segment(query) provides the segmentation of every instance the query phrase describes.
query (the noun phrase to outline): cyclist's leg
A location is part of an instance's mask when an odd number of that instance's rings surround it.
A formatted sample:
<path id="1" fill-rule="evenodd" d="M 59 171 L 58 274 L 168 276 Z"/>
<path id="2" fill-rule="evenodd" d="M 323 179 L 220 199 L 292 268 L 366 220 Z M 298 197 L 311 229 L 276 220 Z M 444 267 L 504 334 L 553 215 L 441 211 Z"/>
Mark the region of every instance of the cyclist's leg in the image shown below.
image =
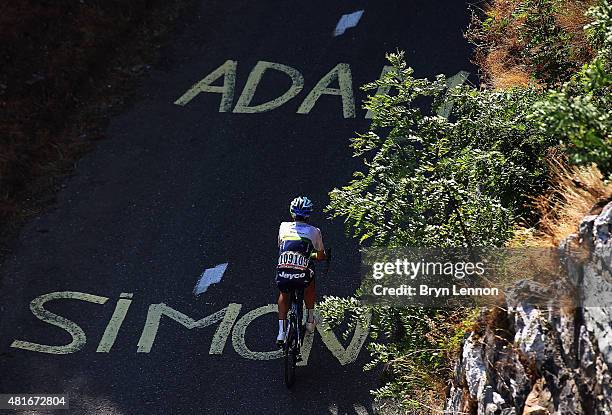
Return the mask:
<path id="1" fill-rule="evenodd" d="M 314 329 L 315 324 L 314 319 L 314 308 L 316 300 L 316 285 L 313 271 L 311 278 L 311 280 L 307 287 L 304 290 L 304 302 L 306 306 L 307 318 L 306 328 L 311 333 Z"/>
<path id="2" fill-rule="evenodd" d="M 282 277 L 285 275 L 277 272 L 276 283 L 279 290 L 279 294 L 277 302 L 278 308 L 278 332 L 276 342 L 279 346 L 284 343 L 286 334 L 286 320 L 290 302 L 290 296 L 291 296 L 289 284 L 290 280 Z"/>
<path id="3" fill-rule="evenodd" d="M 304 300 L 307 309 L 313 309 L 316 301 L 316 293 L 315 280 L 313 279 L 304 290 Z"/>
<path id="4" fill-rule="evenodd" d="M 291 294 L 292 293 L 288 292 L 279 291 L 279 295 L 277 303 L 278 307 L 278 313 L 279 317 L 278 318 L 280 322 L 280 320 L 284 320 L 287 318 L 287 314 L 289 307 L 290 302 Z"/>
<path id="5" fill-rule="evenodd" d="M 288 312 L 291 296 L 291 290 L 293 289 L 291 274 L 282 270 L 278 270 L 276 276 L 275 280 L 277 287 L 279 291 L 279 296 L 277 301 L 279 317 L 279 320 L 285 320 Z"/>
<path id="6" fill-rule="evenodd" d="M 279 295 L 277 303 L 278 307 L 278 332 L 276 342 L 279 346 L 283 344 L 285 340 L 286 332 L 286 322 L 288 310 L 290 302 L 290 298 L 291 294 L 287 292 L 279 291 Z"/>

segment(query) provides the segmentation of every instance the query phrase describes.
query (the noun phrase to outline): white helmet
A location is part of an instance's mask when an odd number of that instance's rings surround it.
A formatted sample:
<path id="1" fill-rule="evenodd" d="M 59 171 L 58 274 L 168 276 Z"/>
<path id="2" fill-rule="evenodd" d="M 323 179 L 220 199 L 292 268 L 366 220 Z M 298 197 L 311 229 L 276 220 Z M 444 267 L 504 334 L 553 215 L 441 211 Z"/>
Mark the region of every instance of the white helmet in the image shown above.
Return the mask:
<path id="1" fill-rule="evenodd" d="M 304 196 L 294 198 L 290 205 L 290 212 L 293 217 L 298 216 L 302 217 L 307 218 L 311 215 L 313 209 L 313 205 L 312 201 L 308 198 Z"/>

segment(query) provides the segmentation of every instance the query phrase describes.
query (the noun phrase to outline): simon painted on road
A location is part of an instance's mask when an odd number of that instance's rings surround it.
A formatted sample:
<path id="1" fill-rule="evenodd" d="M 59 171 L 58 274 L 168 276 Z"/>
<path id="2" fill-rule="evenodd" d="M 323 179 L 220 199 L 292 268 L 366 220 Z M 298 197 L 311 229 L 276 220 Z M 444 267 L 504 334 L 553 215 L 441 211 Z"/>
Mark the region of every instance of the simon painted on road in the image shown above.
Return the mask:
<path id="1" fill-rule="evenodd" d="M 241 304 L 231 303 L 226 307 L 214 313 L 197 320 L 163 303 L 150 304 L 136 351 L 138 353 L 150 353 L 157 338 L 158 330 L 164 316 L 190 330 L 218 324 L 209 349 L 209 355 L 221 355 L 231 334 L 231 342 L 235 351 L 244 358 L 255 360 L 267 360 L 279 358 L 283 355 L 281 350 L 261 351 L 252 350 L 246 343 L 245 334 L 248 327 L 254 320 L 269 313 L 277 313 L 276 304 L 268 304 L 247 312 L 238 319 L 242 308 Z M 102 305 L 106 304 L 109 298 L 92 294 L 72 291 L 46 293 L 31 301 L 30 308 L 35 317 L 46 323 L 56 326 L 70 334 L 72 341 L 64 345 L 47 345 L 24 340 L 13 340 L 11 347 L 35 352 L 53 354 L 69 354 L 78 352 L 84 348 L 88 339 L 84 330 L 73 321 L 49 311 L 44 307 L 47 302 L 65 300 L 77 300 Z M 369 333 L 369 316 L 363 325 L 358 324 L 350 342 L 346 349 L 323 321 L 316 327 L 325 345 L 342 366 L 355 361 Z M 122 293 L 115 306 L 114 310 L 98 343 L 96 353 L 107 353 L 111 351 L 132 301 L 133 293 Z M 306 366 L 313 342 L 313 334 L 305 338 L 302 350 L 304 360 L 299 364 Z"/>

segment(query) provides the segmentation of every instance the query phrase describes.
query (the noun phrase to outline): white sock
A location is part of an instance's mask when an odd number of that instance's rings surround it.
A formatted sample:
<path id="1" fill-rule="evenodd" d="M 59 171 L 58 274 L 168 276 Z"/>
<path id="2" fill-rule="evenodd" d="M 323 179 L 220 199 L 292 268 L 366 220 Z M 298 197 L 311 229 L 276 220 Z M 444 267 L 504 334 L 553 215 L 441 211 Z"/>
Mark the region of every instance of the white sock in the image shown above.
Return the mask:
<path id="1" fill-rule="evenodd" d="M 314 322 L 314 317 L 313 313 L 314 309 L 307 309 L 307 322 Z"/>
<path id="2" fill-rule="evenodd" d="M 282 334 L 284 331 L 284 320 L 278 320 L 279 324 L 279 334 Z"/>

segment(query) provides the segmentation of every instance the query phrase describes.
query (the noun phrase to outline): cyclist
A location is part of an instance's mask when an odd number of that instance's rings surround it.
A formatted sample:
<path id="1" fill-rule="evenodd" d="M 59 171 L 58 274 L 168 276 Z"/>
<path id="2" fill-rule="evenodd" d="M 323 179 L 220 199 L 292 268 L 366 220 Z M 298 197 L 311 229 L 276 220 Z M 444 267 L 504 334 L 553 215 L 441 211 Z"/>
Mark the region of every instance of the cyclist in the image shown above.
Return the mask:
<path id="1" fill-rule="evenodd" d="M 290 211 L 293 221 L 281 223 L 278 236 L 279 256 L 277 269 L 276 282 L 280 292 L 278 300 L 279 328 L 277 339 L 277 345 L 282 346 L 286 336 L 285 323 L 291 297 L 291 290 L 303 288 L 307 314 L 306 330 L 311 333 L 315 327 L 313 311 L 316 298 L 314 275 L 314 263 L 313 259 L 320 260 L 326 259 L 322 237 L 320 229 L 310 225 L 308 221 L 313 209 L 312 201 L 306 197 L 302 196 L 294 198 L 290 205 Z"/>

